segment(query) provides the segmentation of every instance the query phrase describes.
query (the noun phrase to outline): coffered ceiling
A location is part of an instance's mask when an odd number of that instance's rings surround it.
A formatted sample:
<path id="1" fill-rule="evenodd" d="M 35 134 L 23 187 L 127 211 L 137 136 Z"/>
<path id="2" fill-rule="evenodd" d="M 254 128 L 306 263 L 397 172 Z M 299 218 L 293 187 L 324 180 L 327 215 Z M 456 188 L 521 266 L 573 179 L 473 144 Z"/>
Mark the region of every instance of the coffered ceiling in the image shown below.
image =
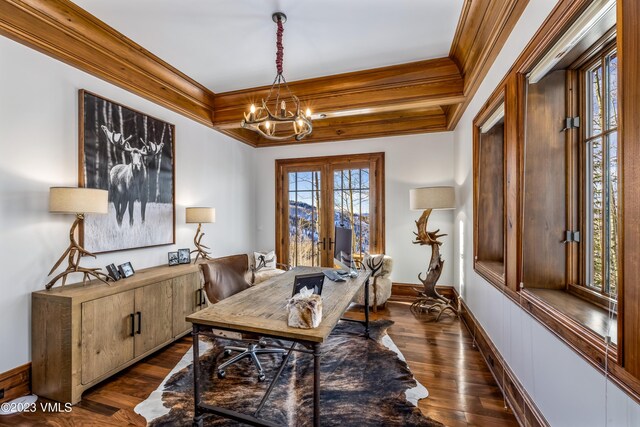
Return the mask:
<path id="1" fill-rule="evenodd" d="M 463 0 L 200 0 L 73 0 L 76 4 L 216 93 L 271 84 L 275 74 L 275 24 L 271 18 L 272 12 L 281 11 L 289 17 L 284 27 L 285 77 L 290 81 L 299 80 L 447 56 L 463 6 Z"/>
<path id="2" fill-rule="evenodd" d="M 288 15 L 284 36 L 285 75 L 293 91 L 314 113 L 314 132 L 300 143 L 307 143 L 449 130 L 453 128 L 529 0 L 501 0 L 483 1 L 461 0 L 214 0 L 74 0 L 0 0 L 0 33 L 147 98 L 253 146 L 267 146 L 275 144 L 239 127 L 243 113 L 251 102 L 259 102 L 275 75 L 275 25 L 271 20 L 272 12 L 283 11 Z"/>

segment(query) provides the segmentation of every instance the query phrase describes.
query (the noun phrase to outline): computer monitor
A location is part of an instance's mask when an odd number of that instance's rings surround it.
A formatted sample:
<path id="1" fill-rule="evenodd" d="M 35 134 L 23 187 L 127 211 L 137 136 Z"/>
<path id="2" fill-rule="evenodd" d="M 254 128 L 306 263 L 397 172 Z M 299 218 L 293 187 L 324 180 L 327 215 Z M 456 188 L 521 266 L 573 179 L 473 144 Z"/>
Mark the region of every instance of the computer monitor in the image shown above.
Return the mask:
<path id="1" fill-rule="evenodd" d="M 353 261 L 351 247 L 352 249 L 352 229 L 337 225 L 335 226 L 334 261 L 335 263 L 347 272 L 351 272 L 353 268 Z"/>

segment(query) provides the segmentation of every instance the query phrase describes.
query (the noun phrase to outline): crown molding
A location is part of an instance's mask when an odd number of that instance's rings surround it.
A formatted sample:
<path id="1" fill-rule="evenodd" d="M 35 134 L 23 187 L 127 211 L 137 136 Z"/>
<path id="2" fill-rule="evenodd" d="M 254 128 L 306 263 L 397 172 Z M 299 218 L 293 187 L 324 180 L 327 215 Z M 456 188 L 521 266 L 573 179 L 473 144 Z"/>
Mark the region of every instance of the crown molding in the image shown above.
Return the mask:
<path id="1" fill-rule="evenodd" d="M 212 127 L 213 115 L 213 93 L 125 36 L 68 0 L 0 0 L 0 34 L 66 63 L 70 65 L 181 114 L 200 123 Z"/>
<path id="2" fill-rule="evenodd" d="M 287 140 L 286 144 L 331 141 L 444 131 L 453 129 L 520 16 L 529 0 L 497 0 L 489 2 L 465 0 L 449 57 L 433 59 L 293 82 L 289 84 L 292 90 L 314 113 L 314 134 L 302 141 Z M 280 145 L 238 127 L 247 107 L 267 96 L 268 86 L 216 94 L 68 0 L 0 0 L 0 34 L 39 51 L 254 147 Z"/>

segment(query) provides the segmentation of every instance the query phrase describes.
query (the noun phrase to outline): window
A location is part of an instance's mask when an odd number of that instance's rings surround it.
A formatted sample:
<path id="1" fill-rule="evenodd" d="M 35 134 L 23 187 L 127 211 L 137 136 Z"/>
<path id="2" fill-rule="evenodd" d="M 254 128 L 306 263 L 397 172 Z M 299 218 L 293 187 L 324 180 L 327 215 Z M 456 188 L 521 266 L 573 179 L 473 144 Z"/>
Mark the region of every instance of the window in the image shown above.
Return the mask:
<path id="1" fill-rule="evenodd" d="M 277 181 L 276 250 L 278 259 L 293 266 L 333 266 L 334 225 L 341 225 L 352 229 L 352 253 L 355 259 L 361 259 L 366 252 L 384 253 L 384 153 L 365 154 L 301 159 L 276 160 Z"/>
<path id="2" fill-rule="evenodd" d="M 618 172 L 617 69 L 617 55 L 615 49 L 607 49 L 586 66 L 582 72 L 584 91 L 583 109 L 586 122 L 584 132 L 585 186 L 584 190 L 585 212 L 585 248 L 583 252 L 585 259 L 585 286 L 609 296 L 617 295 L 618 271 L 618 219 L 619 215 Z"/>
<path id="3" fill-rule="evenodd" d="M 640 297 L 640 243 L 638 194 L 640 187 L 640 169 L 636 165 L 640 156 L 640 125 L 640 85 L 638 80 L 639 48 L 632 42 L 640 36 L 638 0 L 560 2 L 493 94 L 505 92 L 508 113 L 505 117 L 505 169 L 507 183 L 516 181 L 513 192 L 506 191 L 505 266 L 507 286 L 495 286 L 508 298 L 555 334 L 592 365 L 608 373 L 610 380 L 636 400 L 640 400 Z M 541 363 L 555 363 L 548 355 L 540 353 Z"/>
<path id="4" fill-rule="evenodd" d="M 322 232 L 319 214 L 321 207 L 321 174 L 319 170 L 310 170 L 306 171 L 293 171 L 288 173 L 289 192 L 289 243 L 288 260 L 291 265 L 300 266 L 321 266 L 321 252 L 318 246 L 319 238 Z"/>
<path id="5" fill-rule="evenodd" d="M 352 238 L 352 256 L 356 259 L 362 259 L 365 253 L 370 251 L 370 240 L 369 227 L 370 223 L 369 200 L 369 166 L 363 168 L 351 169 L 334 170 L 334 194 L 333 198 L 334 202 L 334 224 L 347 227 L 353 229 Z"/>

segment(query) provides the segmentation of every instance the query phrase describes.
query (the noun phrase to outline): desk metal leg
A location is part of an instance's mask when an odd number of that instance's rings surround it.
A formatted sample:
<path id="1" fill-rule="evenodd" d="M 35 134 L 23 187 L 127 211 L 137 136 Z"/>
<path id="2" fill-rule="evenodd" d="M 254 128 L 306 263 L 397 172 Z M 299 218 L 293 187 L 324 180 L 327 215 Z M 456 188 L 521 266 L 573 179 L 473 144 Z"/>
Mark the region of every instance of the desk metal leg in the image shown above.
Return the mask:
<path id="1" fill-rule="evenodd" d="M 313 423 L 314 427 L 320 427 L 320 346 L 318 343 L 314 343 L 313 346 L 314 368 L 314 385 L 313 408 Z"/>
<path id="2" fill-rule="evenodd" d="M 369 280 L 368 278 L 364 285 L 365 287 L 364 293 L 365 311 L 365 337 L 369 339 Z"/>
<path id="3" fill-rule="evenodd" d="M 194 416 L 192 426 L 195 427 L 201 427 L 203 424 L 203 414 L 200 407 L 201 400 L 200 397 L 200 389 L 199 378 L 200 374 L 199 359 L 199 332 L 198 325 L 194 324 L 192 333 L 193 339 L 193 361 L 194 359 L 193 368 L 194 394 Z"/>

